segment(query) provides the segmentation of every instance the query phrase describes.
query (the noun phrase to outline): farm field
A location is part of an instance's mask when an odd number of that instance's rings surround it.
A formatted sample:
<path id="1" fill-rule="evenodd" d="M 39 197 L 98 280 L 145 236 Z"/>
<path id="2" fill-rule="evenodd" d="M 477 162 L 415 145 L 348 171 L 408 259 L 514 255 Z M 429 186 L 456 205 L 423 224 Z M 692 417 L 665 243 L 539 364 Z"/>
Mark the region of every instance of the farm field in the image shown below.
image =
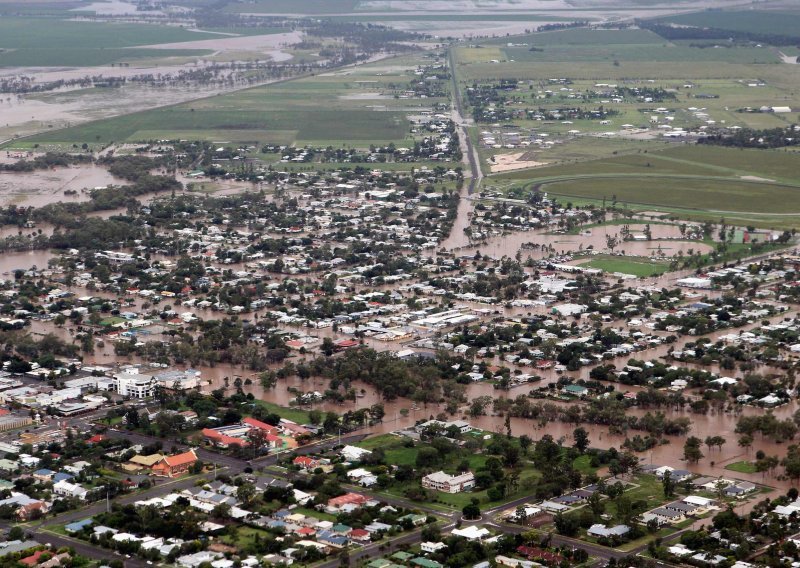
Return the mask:
<path id="1" fill-rule="evenodd" d="M 140 46 L 191 41 L 219 37 L 213 34 L 187 31 L 179 27 L 138 24 L 108 23 L 72 21 L 55 18 L 31 18 L 1 17 L 0 22 L 0 67 L 77 66 L 95 66 L 152 57 L 187 56 L 199 56 L 210 52 L 206 50 L 179 50 L 145 49 Z"/>
<path id="2" fill-rule="evenodd" d="M 699 12 L 687 14 L 683 14 L 659 18 L 659 21 L 688 26 L 709 27 L 734 31 L 788 35 L 796 35 L 800 26 L 800 14 L 775 11 L 732 11 Z"/>
<path id="3" fill-rule="evenodd" d="M 638 153 L 595 160 L 507 173 L 489 178 L 486 183 L 499 189 L 521 188 L 528 191 L 533 188 L 577 202 L 585 200 L 596 203 L 607 202 L 615 197 L 619 203 L 631 208 L 657 210 L 699 220 L 726 218 L 733 221 L 769 228 L 793 228 L 800 219 L 800 163 L 800 154 L 775 150 L 744 150 L 706 146 L 680 145 L 656 152 Z"/>
<path id="4" fill-rule="evenodd" d="M 758 129 L 787 128 L 797 121 L 797 112 L 762 112 L 760 108 L 785 107 L 800 109 L 800 68 L 782 63 L 775 48 L 755 46 L 702 47 L 689 41 L 669 41 L 645 29 L 608 30 L 568 29 L 484 41 L 454 49 L 455 70 L 463 92 L 477 84 L 495 90 L 494 104 L 502 109 L 493 122 L 476 114 L 471 133 L 485 173 L 484 188 L 513 192 L 517 196 L 534 188 L 572 201 L 601 203 L 614 197 L 628 208 L 656 210 L 698 220 L 726 218 L 760 227 L 793 228 L 800 218 L 800 174 L 800 160 L 794 150 L 742 150 L 697 144 L 693 139 L 677 143 L 661 136 L 674 128 L 699 132 L 720 126 Z M 492 156 L 511 154 L 493 169 Z M 509 159 L 521 162 L 516 170 L 505 166 Z"/>
<path id="5" fill-rule="evenodd" d="M 48 132 L 26 139 L 22 145 L 40 144 L 45 147 L 87 143 L 93 144 L 160 139 L 200 139 L 223 143 L 276 144 L 310 144 L 361 147 L 392 142 L 407 146 L 414 143 L 408 117 L 430 109 L 439 99 L 405 99 L 394 97 L 413 76 L 412 72 L 419 60 L 411 58 L 403 58 L 244 90 L 229 94 L 88 123 L 76 127 Z"/>

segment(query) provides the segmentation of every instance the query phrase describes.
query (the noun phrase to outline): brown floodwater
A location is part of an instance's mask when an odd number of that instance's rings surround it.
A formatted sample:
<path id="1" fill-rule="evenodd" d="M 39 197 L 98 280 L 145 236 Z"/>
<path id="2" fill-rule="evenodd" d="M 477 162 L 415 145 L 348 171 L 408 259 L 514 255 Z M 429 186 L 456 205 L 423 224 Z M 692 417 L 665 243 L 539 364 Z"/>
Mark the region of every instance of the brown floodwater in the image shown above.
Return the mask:
<path id="1" fill-rule="evenodd" d="M 0 205 L 16 204 L 22 206 L 40 207 L 55 202 L 81 202 L 89 199 L 89 191 L 96 187 L 104 187 L 108 185 L 128 183 L 123 180 L 114 177 L 104 167 L 93 164 L 83 164 L 73 166 L 27 172 L 0 172 Z M 64 191 L 76 191 L 75 195 L 65 195 Z"/>

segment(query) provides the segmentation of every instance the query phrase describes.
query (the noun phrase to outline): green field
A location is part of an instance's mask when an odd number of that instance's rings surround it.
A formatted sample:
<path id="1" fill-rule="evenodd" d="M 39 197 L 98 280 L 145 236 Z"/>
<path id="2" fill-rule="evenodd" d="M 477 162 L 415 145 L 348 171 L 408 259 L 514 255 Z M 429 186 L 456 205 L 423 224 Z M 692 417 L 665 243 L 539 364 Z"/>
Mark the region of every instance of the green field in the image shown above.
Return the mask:
<path id="1" fill-rule="evenodd" d="M 640 277 L 649 277 L 665 273 L 668 269 L 668 265 L 662 262 L 652 262 L 646 259 L 635 257 L 631 258 L 604 256 L 600 256 L 580 265 L 603 270 L 608 273 L 617 273 L 628 274 Z"/>
<path id="2" fill-rule="evenodd" d="M 154 57 L 187 56 L 199 56 L 210 52 L 203 50 L 180 50 L 142 49 L 141 46 L 168 43 L 183 42 L 215 38 L 219 35 L 197 32 L 191 32 L 178 27 L 152 25 L 72 21 L 52 18 L 1 17 L 0 22 L 0 67 L 23 66 L 94 66 Z"/>
<path id="3" fill-rule="evenodd" d="M 307 411 L 294 408 L 290 408 L 277 405 L 277 404 L 262 400 L 259 400 L 255 403 L 264 408 L 268 412 L 277 414 L 282 418 L 301 424 L 307 424 L 309 421 L 309 415 Z"/>
<path id="4" fill-rule="evenodd" d="M 757 471 L 754 463 L 749 461 L 742 461 L 738 462 L 731 463 L 725 466 L 725 469 L 741 473 L 749 474 L 756 473 Z"/>
<path id="5" fill-rule="evenodd" d="M 591 176 L 586 178 L 549 182 L 541 186 L 543 190 L 556 195 L 567 197 L 581 197 L 599 199 L 615 195 L 618 202 L 649 206 L 662 206 L 688 210 L 697 209 L 715 212 L 723 216 L 727 213 L 779 213 L 800 211 L 800 187 L 786 185 L 685 176 L 668 177 L 655 174 L 651 176 Z"/>
<path id="6" fill-rule="evenodd" d="M 736 31 L 773 34 L 796 36 L 800 27 L 800 14 L 771 11 L 721 11 L 715 10 L 670 16 L 658 19 L 662 21 L 688 26 L 707 27 Z"/>
<path id="7" fill-rule="evenodd" d="M 712 218 L 732 215 L 739 219 L 754 220 L 758 226 L 793 226 L 800 218 L 800 154 L 775 150 L 744 150 L 709 146 L 682 145 L 658 151 L 637 153 L 508 173 L 489 177 L 486 184 L 499 188 L 522 187 L 528 189 L 536 188 L 567 199 L 611 200 L 614 195 L 619 203 L 640 208 L 653 208 L 685 213 L 708 212 Z"/>
<path id="8" fill-rule="evenodd" d="M 413 70 L 419 59 L 407 58 L 309 77 L 281 82 L 181 104 L 92 122 L 66 129 L 50 131 L 25 139 L 21 144 L 60 147 L 84 143 L 99 144 L 167 139 L 192 139 L 234 144 L 265 144 L 367 147 L 393 142 L 398 145 L 412 146 L 415 139 L 410 132 L 409 115 L 416 114 L 442 99 L 402 99 L 394 96 L 413 76 Z"/>

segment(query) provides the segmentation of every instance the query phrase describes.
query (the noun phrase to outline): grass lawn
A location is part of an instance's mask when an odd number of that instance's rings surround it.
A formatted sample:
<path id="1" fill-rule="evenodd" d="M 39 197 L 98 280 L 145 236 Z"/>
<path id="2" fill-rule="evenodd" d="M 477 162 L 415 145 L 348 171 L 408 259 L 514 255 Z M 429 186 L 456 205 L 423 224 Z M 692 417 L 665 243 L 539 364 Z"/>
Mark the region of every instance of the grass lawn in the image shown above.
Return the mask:
<path id="1" fill-rule="evenodd" d="M 618 549 L 624 551 L 630 551 L 641 546 L 646 544 L 656 538 L 663 538 L 675 533 L 677 528 L 669 527 L 660 528 L 655 534 L 649 534 L 634 540 L 630 541 L 619 546 Z"/>
<path id="2" fill-rule="evenodd" d="M 591 467 L 591 457 L 587 455 L 583 455 L 576 458 L 573 462 L 573 469 L 579 472 L 584 475 L 597 472 L 597 468 Z"/>
<path id="3" fill-rule="evenodd" d="M 667 271 L 668 267 L 664 262 L 652 262 L 645 258 L 641 257 L 630 257 L 632 258 L 610 256 L 593 258 L 588 262 L 580 265 L 600 269 L 610 273 L 617 273 L 630 274 L 640 277 L 647 277 L 662 274 Z"/>
<path id="4" fill-rule="evenodd" d="M 72 536 L 65 529 L 65 525 L 61 524 L 55 525 L 49 525 L 43 530 L 64 536 Z"/>
<path id="5" fill-rule="evenodd" d="M 749 461 L 741 461 L 737 462 L 731 463 L 725 466 L 725 469 L 741 473 L 751 474 L 757 472 L 756 468 L 754 463 Z"/>
<path id="6" fill-rule="evenodd" d="M 541 474 L 529 462 L 521 461 L 522 468 L 519 472 L 519 489 L 513 494 L 507 496 L 502 501 L 490 502 L 486 490 L 452 494 L 435 492 L 435 501 L 426 503 L 431 506 L 442 506 L 454 508 L 459 510 L 476 498 L 483 504 L 495 505 L 521 497 L 530 492 L 522 487 L 533 478 L 539 478 Z M 356 445 L 363 448 L 373 450 L 381 447 L 385 453 L 386 462 L 395 465 L 408 465 L 415 466 L 418 452 L 425 445 L 417 443 L 412 447 L 406 447 L 405 439 L 391 434 L 385 434 L 364 440 Z M 438 467 L 449 473 L 455 473 L 457 467 L 463 458 L 468 461 L 470 471 L 476 471 L 485 467 L 486 460 L 491 456 L 483 453 L 470 453 L 466 455 L 454 454 Z M 388 495 L 396 497 L 404 497 L 406 490 L 419 487 L 419 480 L 414 480 L 404 483 L 395 483 L 382 492 Z M 580 462 L 581 470 L 587 472 L 592 471 L 587 457 L 586 462 Z"/>
<path id="7" fill-rule="evenodd" d="M 282 418 L 295 422 L 299 424 L 304 424 L 309 422 L 309 415 L 307 411 L 293 408 L 283 407 L 271 402 L 260 400 L 255 401 L 255 402 L 269 412 L 277 414 Z"/>
<path id="8" fill-rule="evenodd" d="M 266 531 L 255 527 L 245 526 L 237 526 L 235 535 L 225 535 L 220 538 L 225 543 L 236 547 L 240 550 L 246 550 L 248 546 L 254 543 L 256 535 L 262 538 L 269 537 L 269 533 Z"/>
<path id="9" fill-rule="evenodd" d="M 334 515 L 325 512 L 307 508 L 302 507 L 298 507 L 294 509 L 293 508 L 292 513 L 299 513 L 311 517 L 317 518 L 321 520 L 326 520 L 330 521 L 335 522 L 337 517 Z"/>

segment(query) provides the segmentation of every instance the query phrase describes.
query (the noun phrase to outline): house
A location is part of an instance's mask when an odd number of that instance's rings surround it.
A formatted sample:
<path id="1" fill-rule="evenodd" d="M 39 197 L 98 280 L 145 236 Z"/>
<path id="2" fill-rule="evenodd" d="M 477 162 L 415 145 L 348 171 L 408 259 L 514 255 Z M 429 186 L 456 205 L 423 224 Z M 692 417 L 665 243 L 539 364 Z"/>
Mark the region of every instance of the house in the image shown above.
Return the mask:
<path id="1" fill-rule="evenodd" d="M 611 527 L 607 527 L 601 524 L 594 524 L 588 529 L 587 534 L 597 538 L 618 538 L 622 537 L 630 531 L 630 527 L 626 525 L 618 525 Z"/>
<path id="2" fill-rule="evenodd" d="M 198 460 L 194 450 L 189 451 L 171 456 L 165 456 L 153 466 L 151 471 L 155 475 L 170 478 L 185 474 Z"/>
<path id="3" fill-rule="evenodd" d="M 48 469 L 39 469 L 32 473 L 33 478 L 40 481 L 48 482 L 52 480 L 56 472 L 52 470 Z"/>
<path id="4" fill-rule="evenodd" d="M 441 564 L 435 561 L 422 557 L 418 557 L 411 560 L 410 563 L 414 566 L 421 568 L 444 568 Z"/>
<path id="5" fill-rule="evenodd" d="M 693 505 L 699 509 L 708 509 L 716 506 L 716 501 L 713 499 L 700 496 L 693 495 L 689 495 L 683 499 L 683 502 Z"/>
<path id="6" fill-rule="evenodd" d="M 667 523 L 676 523 L 682 521 L 685 517 L 684 513 L 663 507 L 659 507 L 645 514 L 645 516 L 651 515 L 659 519 L 663 519 Z"/>
<path id="7" fill-rule="evenodd" d="M 475 478 L 473 472 L 467 472 L 456 475 L 450 475 L 440 471 L 422 477 L 422 486 L 431 489 L 452 494 L 471 489 L 475 486 Z"/>
<path id="8" fill-rule="evenodd" d="M 364 457 L 372 453 L 371 451 L 353 446 L 347 445 L 340 451 L 340 455 L 347 461 L 352 462 L 357 462 L 361 461 Z"/>
<path id="9" fill-rule="evenodd" d="M 400 522 L 409 521 L 413 527 L 418 527 L 424 525 L 427 521 L 428 518 L 427 515 L 409 513 L 397 519 Z"/>
<path id="10" fill-rule="evenodd" d="M 132 472 L 150 471 L 154 465 L 155 465 L 165 457 L 161 454 L 158 453 L 145 456 L 141 455 L 134 455 L 121 467 L 127 471 Z"/>
<path id="11" fill-rule="evenodd" d="M 347 477 L 352 481 L 357 483 L 363 487 L 370 487 L 377 484 L 377 476 L 366 470 L 361 468 L 347 471 Z"/>
<path id="12" fill-rule="evenodd" d="M 53 485 L 53 493 L 62 497 L 75 498 L 85 501 L 90 491 L 76 483 L 72 483 L 65 480 L 61 480 Z"/>
<path id="13" fill-rule="evenodd" d="M 441 542 L 422 542 L 420 546 L 422 552 L 429 553 L 435 553 L 447 547 L 448 546 Z"/>
<path id="14" fill-rule="evenodd" d="M 312 471 L 321 465 L 321 461 L 317 459 L 306 456 L 297 456 L 293 461 L 293 465 L 298 466 L 298 467 L 307 471 Z"/>
<path id="15" fill-rule="evenodd" d="M 35 499 L 28 496 L 23 493 L 12 491 L 10 497 L 0 500 L 0 507 L 7 506 L 15 507 L 14 511 L 17 517 L 22 520 L 28 520 L 37 516 L 45 513 L 49 510 L 49 506 L 46 502 Z"/>
<path id="16" fill-rule="evenodd" d="M 455 528 L 450 532 L 455 536 L 463 537 L 468 540 L 481 540 L 491 534 L 490 531 L 483 527 L 479 528 L 474 525 L 470 525 L 461 529 Z"/>
<path id="17" fill-rule="evenodd" d="M 95 521 L 91 518 L 88 518 L 81 520 L 70 523 L 64 526 L 64 530 L 68 533 L 76 533 L 80 532 L 85 528 L 91 526 Z"/>
<path id="18" fill-rule="evenodd" d="M 257 429 L 269 434 L 276 436 L 280 433 L 279 429 L 275 426 L 273 426 L 258 420 L 251 417 L 247 417 L 242 420 L 243 424 L 248 426 L 251 428 Z"/>
<path id="19" fill-rule="evenodd" d="M 353 529 L 346 535 L 349 539 L 356 542 L 367 543 L 371 542 L 371 534 L 364 529 Z"/>
<path id="20" fill-rule="evenodd" d="M 562 390 L 563 393 L 569 395 L 579 397 L 583 397 L 587 395 L 589 391 L 586 387 L 574 384 L 570 384 L 565 386 Z"/>
<path id="21" fill-rule="evenodd" d="M 357 509 L 366 504 L 369 500 L 366 496 L 355 493 L 348 493 L 328 500 L 326 510 L 336 513 L 344 511 Z"/>

